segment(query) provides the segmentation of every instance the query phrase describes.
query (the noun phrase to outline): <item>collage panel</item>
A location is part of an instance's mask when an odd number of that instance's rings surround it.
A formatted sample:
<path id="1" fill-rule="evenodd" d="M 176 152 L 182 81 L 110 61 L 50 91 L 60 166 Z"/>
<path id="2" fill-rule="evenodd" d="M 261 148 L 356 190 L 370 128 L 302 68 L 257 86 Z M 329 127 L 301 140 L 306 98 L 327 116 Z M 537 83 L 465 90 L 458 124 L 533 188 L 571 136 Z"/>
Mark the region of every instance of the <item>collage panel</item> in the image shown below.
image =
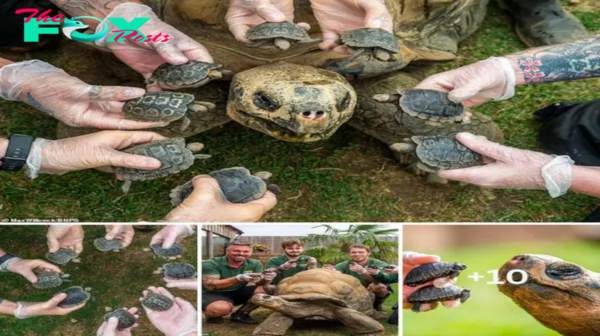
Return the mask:
<path id="1" fill-rule="evenodd" d="M 202 225 L 200 231 L 202 258 L 201 277 L 202 335 L 219 336 L 251 335 L 256 336 L 278 335 L 299 336 L 334 336 L 351 335 L 394 336 L 399 335 L 398 320 L 398 301 L 400 293 L 398 285 L 400 225 L 355 224 L 313 224 L 265 225 L 237 224 L 233 225 Z"/>
<path id="2" fill-rule="evenodd" d="M 134 335 L 161 336 L 196 335 L 198 314 L 196 309 L 198 301 L 197 289 L 198 243 L 194 225 L 34 225 L 29 226 L 3 225 L 0 229 L 0 336 L 30 336 L 37 335 L 60 336 L 127 336 Z"/>
<path id="3" fill-rule="evenodd" d="M 600 264 L 598 257 L 600 250 L 600 225 L 405 225 L 404 229 L 403 276 L 403 336 L 435 336 L 439 335 L 458 336 L 559 336 L 591 336 L 600 335 L 598 312 L 600 308 Z"/>

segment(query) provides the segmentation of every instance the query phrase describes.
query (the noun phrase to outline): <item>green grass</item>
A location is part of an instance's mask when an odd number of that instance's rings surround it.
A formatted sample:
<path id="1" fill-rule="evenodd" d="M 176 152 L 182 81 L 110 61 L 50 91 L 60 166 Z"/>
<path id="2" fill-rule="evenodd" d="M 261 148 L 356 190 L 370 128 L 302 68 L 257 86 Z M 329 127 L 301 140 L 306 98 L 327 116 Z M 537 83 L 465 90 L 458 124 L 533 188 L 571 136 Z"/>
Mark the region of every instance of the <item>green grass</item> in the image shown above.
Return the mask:
<path id="1" fill-rule="evenodd" d="M 353 335 L 352 331 L 340 323 L 331 321 L 296 321 L 292 327 L 286 332 L 286 336 L 330 336 Z M 207 333 L 211 336 L 227 336 L 250 335 L 256 326 L 236 323 L 231 323 L 226 317 L 226 323 L 221 325 L 214 325 L 203 323 L 202 329 L 203 333 Z M 392 307 L 398 300 L 398 284 L 392 284 L 395 293 L 386 300 L 383 305 L 389 315 L 392 311 Z M 388 324 L 386 320 L 380 320 L 385 329 L 385 336 L 394 336 L 398 335 L 398 326 Z M 262 322 L 265 319 L 272 313 L 269 309 L 259 308 L 251 316 Z"/>
<path id="2" fill-rule="evenodd" d="M 271 171 L 277 184 L 283 189 L 278 206 L 265 217 L 267 221 L 323 222 L 340 221 L 464 222 L 469 221 L 580 221 L 599 204 L 597 199 L 571 193 L 558 199 L 552 199 L 543 191 L 484 190 L 473 186 L 453 184 L 442 186 L 427 185 L 422 178 L 411 175 L 397 165 L 384 144 L 348 127 L 343 127 L 328 141 L 316 144 L 295 144 L 278 141 L 254 131 L 235 125 L 228 125 L 219 133 L 202 134 L 191 138 L 205 143 L 213 158 L 195 165 L 181 174 L 153 181 L 135 183 L 129 195 L 123 197 L 117 181 L 112 176 L 94 171 L 77 172 L 58 176 L 42 176 L 32 182 L 19 175 L 0 174 L 0 218 L 77 218 L 82 221 L 119 221 L 160 220 L 172 209 L 169 202 L 164 199 L 172 188 L 188 180 L 194 175 L 228 167 L 243 165 L 254 171 Z M 563 101 L 582 101 L 597 98 L 598 78 L 579 81 L 522 87 L 511 101 L 489 103 L 476 110 L 495 118 L 506 135 L 506 144 L 526 149 L 538 149 L 536 124 L 531 116 L 533 112 L 550 104 Z M 509 17 L 492 1 L 485 21 L 480 30 L 461 44 L 458 59 L 440 64 L 438 70 L 450 69 L 490 57 L 523 50 L 525 46 L 515 37 Z M 31 53 L 30 57 L 37 57 L 47 60 L 88 81 L 100 84 L 140 84 L 139 80 L 127 82 L 110 77 L 94 59 L 93 53 L 65 44 L 69 49 Z M 0 102 L 0 134 L 23 133 L 39 137 L 54 138 L 55 121 L 21 104 L 10 102 Z M 600 11 L 578 11 L 579 6 L 569 6 L 591 31 L 600 31 Z M 15 60 L 25 57 L 12 55 Z"/>
<path id="3" fill-rule="evenodd" d="M 84 336 L 95 335 L 96 331 L 103 321 L 106 307 L 116 308 L 121 307 L 137 307 L 140 311 L 139 327 L 133 330 L 138 335 L 158 336 L 162 334 L 151 325 L 138 301 L 147 286 L 165 286 L 161 276 L 151 273 L 167 261 L 154 257 L 153 253 L 142 251 L 147 247 L 152 236 L 158 229 L 150 233 L 137 231 L 133 244 L 118 253 L 97 251 L 92 244 L 93 240 L 104 236 L 105 230 L 103 226 L 85 226 L 84 252 L 80 255 L 82 263 L 70 263 L 60 268 L 70 275 L 69 282 L 65 282 L 61 287 L 49 289 L 36 289 L 21 276 L 11 273 L 2 273 L 0 284 L 0 296 L 11 301 L 39 302 L 48 300 L 56 293 L 63 289 L 73 286 L 91 287 L 92 298 L 85 307 L 65 316 L 38 317 L 21 320 L 11 316 L 0 315 L 0 334 L 4 336 L 27 336 L 38 335 L 61 336 Z M 43 259 L 47 251 L 44 226 L 0 226 L 0 246 L 8 252 L 25 259 Z M 182 258 L 177 261 L 197 265 L 197 240 L 192 236 L 182 242 L 186 250 Z M 196 291 L 169 290 L 175 295 L 190 301 L 195 307 L 197 302 Z"/>
<path id="4" fill-rule="evenodd" d="M 403 316 L 405 336 L 436 336 L 442 334 L 449 336 L 558 336 L 559 334 L 543 326 L 519 307 L 509 298 L 500 292 L 495 285 L 491 285 L 484 283 L 491 280 L 491 275 L 488 271 L 500 268 L 503 264 L 517 254 L 530 253 L 552 255 L 568 261 L 574 262 L 588 269 L 597 270 L 599 265 L 597 256 L 600 251 L 600 244 L 577 241 L 569 241 L 558 243 L 528 243 L 496 244 L 473 246 L 443 250 L 428 250 L 419 252 L 440 255 L 446 261 L 454 261 L 466 264 L 468 267 L 458 279 L 457 285 L 471 290 L 471 298 L 457 309 L 447 309 L 441 306 L 433 311 L 417 314 L 405 309 Z M 487 278 L 476 282 L 466 276 L 472 275 L 475 271 Z"/>

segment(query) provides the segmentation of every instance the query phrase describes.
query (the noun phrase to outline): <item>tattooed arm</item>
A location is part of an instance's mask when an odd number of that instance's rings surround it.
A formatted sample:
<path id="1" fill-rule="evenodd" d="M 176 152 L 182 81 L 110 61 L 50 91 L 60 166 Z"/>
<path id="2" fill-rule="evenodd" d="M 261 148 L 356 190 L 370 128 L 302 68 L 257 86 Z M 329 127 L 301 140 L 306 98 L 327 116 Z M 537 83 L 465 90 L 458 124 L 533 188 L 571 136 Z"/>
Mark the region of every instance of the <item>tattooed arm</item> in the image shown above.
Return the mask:
<path id="1" fill-rule="evenodd" d="M 516 74 L 516 85 L 562 81 L 594 77 L 600 77 L 600 37 L 584 40 L 578 42 L 566 44 L 542 47 L 528 50 L 511 55 L 505 56 L 511 61 Z"/>
<path id="2" fill-rule="evenodd" d="M 92 16 L 101 19 L 105 17 L 117 6 L 123 3 L 135 3 L 142 4 L 142 2 L 138 0 L 51 0 L 51 2 L 72 17 L 83 16 Z M 87 24 L 88 24 L 93 28 L 95 28 L 99 22 L 95 20 L 82 20 Z"/>
<path id="3" fill-rule="evenodd" d="M 206 275 L 202 276 L 202 286 L 207 290 L 211 291 L 225 289 L 231 287 L 240 283 L 235 277 L 224 279 L 220 279 L 220 275 L 214 274 L 212 275 Z"/>

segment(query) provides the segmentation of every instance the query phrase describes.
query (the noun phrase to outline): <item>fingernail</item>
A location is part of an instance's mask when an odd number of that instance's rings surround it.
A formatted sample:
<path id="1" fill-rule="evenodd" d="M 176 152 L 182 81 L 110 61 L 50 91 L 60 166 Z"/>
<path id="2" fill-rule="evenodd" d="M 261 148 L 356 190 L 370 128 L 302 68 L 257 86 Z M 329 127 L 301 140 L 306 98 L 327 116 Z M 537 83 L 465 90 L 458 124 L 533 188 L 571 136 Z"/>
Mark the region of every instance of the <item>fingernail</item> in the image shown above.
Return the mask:
<path id="1" fill-rule="evenodd" d="M 142 168 L 148 168 L 152 169 L 159 168 L 162 164 L 159 160 L 151 158 L 147 158 L 140 162 Z"/>
<path id="2" fill-rule="evenodd" d="M 114 317 L 110 317 L 108 321 L 110 323 L 118 323 L 119 319 L 118 321 L 118 318 L 113 316 Z"/>
<path id="3" fill-rule="evenodd" d="M 475 139 L 475 135 L 472 134 L 467 132 L 462 132 L 457 134 L 464 140 L 473 140 Z"/>
<path id="4" fill-rule="evenodd" d="M 370 22 L 370 28 L 381 28 L 382 24 L 382 21 L 378 19 L 375 19 Z"/>

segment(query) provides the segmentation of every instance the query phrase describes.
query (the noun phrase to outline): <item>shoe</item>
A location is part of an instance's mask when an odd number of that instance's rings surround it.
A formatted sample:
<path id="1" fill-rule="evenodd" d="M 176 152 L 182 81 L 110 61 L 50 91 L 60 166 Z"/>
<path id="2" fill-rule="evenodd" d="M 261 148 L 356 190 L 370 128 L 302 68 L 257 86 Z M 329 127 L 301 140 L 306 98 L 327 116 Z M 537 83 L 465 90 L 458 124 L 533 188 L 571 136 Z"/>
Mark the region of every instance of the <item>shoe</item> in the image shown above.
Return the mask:
<path id="1" fill-rule="evenodd" d="M 226 320 L 222 317 L 207 317 L 206 322 L 206 323 L 215 324 L 223 324 L 225 321 Z"/>
<path id="2" fill-rule="evenodd" d="M 248 314 L 239 313 L 235 313 L 231 315 L 231 320 L 232 322 L 249 324 L 253 325 L 255 324 L 259 324 L 259 322 L 253 318 Z"/>
<path id="3" fill-rule="evenodd" d="M 375 297 L 374 303 L 373 306 L 374 309 L 380 312 L 386 312 L 384 308 L 382 307 L 382 303 L 384 302 L 386 298 L 379 297 Z"/>

